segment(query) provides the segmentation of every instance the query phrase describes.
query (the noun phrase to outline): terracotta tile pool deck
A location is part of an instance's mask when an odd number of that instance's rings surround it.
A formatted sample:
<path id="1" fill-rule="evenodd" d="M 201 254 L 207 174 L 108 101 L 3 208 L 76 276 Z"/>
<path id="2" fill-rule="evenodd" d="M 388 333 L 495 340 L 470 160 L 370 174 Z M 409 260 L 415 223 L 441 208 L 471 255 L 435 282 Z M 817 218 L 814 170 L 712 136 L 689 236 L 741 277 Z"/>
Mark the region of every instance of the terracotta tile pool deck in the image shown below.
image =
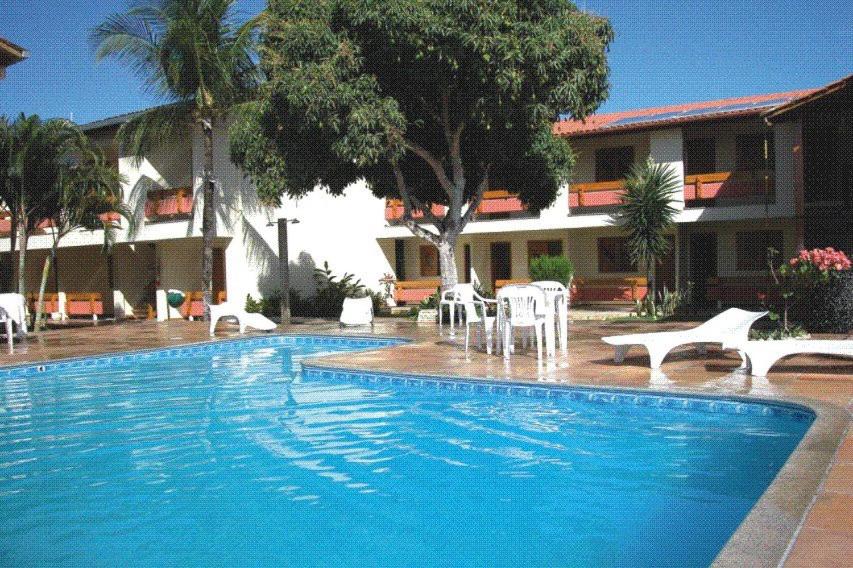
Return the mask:
<path id="1" fill-rule="evenodd" d="M 817 420 L 779 475 L 717 558 L 716 565 L 774 566 L 782 563 L 786 566 L 847 566 L 853 556 L 853 434 L 850 427 L 853 408 L 853 360 L 799 356 L 781 361 L 772 369 L 768 380 L 757 380 L 737 370 L 740 360 L 735 353 L 723 353 L 712 348 L 702 357 L 689 347 L 668 356 L 661 373 L 650 373 L 644 349 L 632 350 L 620 366 L 612 362 L 612 348 L 599 341 L 602 335 L 683 328 L 692 324 L 651 324 L 580 321 L 573 323 L 568 356 L 559 354 L 555 360 L 539 365 L 534 352 L 515 354 L 507 365 L 501 357 L 473 351 L 466 357 L 460 335 L 439 334 L 436 326 L 391 318 L 378 321 L 372 332 L 367 328 L 340 329 L 335 322 L 315 321 L 294 324 L 280 329 L 283 333 L 393 336 L 410 338 L 413 342 L 377 351 L 323 357 L 312 361 L 311 365 L 414 374 L 476 377 L 489 379 L 637 389 L 722 396 L 742 396 L 807 404 L 819 414 Z M 172 321 L 168 322 L 127 322 L 116 326 L 108 323 L 47 331 L 16 345 L 15 354 L 0 354 L 0 366 L 210 341 L 205 322 Z M 239 337 L 234 326 L 221 324 L 215 340 Z"/>

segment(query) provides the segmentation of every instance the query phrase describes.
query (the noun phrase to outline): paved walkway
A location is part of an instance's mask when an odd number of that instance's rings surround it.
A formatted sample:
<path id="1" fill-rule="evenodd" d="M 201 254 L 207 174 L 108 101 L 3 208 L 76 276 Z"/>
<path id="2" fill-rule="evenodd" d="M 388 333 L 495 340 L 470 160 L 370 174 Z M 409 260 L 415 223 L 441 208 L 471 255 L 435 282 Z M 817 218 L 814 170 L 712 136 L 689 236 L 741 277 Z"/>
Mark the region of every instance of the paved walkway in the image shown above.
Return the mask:
<path id="1" fill-rule="evenodd" d="M 853 556 L 853 438 L 850 432 L 850 414 L 853 409 L 853 362 L 848 360 L 798 356 L 778 363 L 766 381 L 754 380 L 736 369 L 740 361 L 737 355 L 711 349 L 706 357 L 697 356 L 689 347 L 675 353 L 664 363 L 662 373 L 649 373 L 647 356 L 639 349 L 631 352 L 622 365 L 612 363 L 612 349 L 600 342 L 601 335 L 647 331 L 652 327 L 639 322 L 621 323 L 578 321 L 573 324 L 569 355 L 539 366 L 534 352 L 514 355 L 509 366 L 499 357 L 473 351 L 466 357 L 461 338 L 438 333 L 434 325 L 412 323 L 408 320 L 391 318 L 377 322 L 373 334 L 411 337 L 413 343 L 379 351 L 316 359 L 317 364 L 364 369 L 453 376 L 466 376 L 585 385 L 625 387 L 722 395 L 746 395 L 806 402 L 820 408 L 819 415 L 828 418 L 819 429 L 813 426 L 803 443 L 732 540 L 726 550 L 733 549 L 727 563 L 774 565 L 784 551 L 787 556 L 786 566 L 845 566 Z M 0 366 L 103 353 L 175 345 L 209 340 L 204 322 L 173 321 L 164 323 L 132 322 L 47 331 L 16 346 L 15 355 L 0 354 Z M 750 548 L 750 539 L 767 537 L 746 531 L 753 518 L 763 515 L 790 516 L 798 524 L 807 510 L 792 546 L 788 547 L 788 537 L 763 559 L 741 555 L 738 548 Z M 365 328 L 339 329 L 336 323 L 317 321 L 285 327 L 287 333 L 365 334 Z M 216 340 L 236 337 L 236 326 L 221 325 Z M 679 329 L 690 324 L 659 324 L 653 329 Z M 767 528 L 757 520 L 754 526 Z"/>

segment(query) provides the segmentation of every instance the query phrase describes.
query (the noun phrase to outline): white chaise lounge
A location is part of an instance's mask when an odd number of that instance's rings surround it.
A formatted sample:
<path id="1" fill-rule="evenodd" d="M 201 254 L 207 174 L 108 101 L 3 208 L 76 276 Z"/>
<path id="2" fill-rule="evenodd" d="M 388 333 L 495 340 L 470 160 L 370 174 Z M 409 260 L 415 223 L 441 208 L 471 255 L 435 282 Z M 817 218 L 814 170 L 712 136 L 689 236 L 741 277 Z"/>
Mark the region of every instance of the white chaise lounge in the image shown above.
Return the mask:
<path id="1" fill-rule="evenodd" d="M 772 366 L 780 359 L 787 356 L 798 354 L 812 354 L 853 357 L 853 340 L 806 340 L 790 339 L 788 340 L 749 341 L 743 343 L 738 347 L 746 356 L 748 368 L 753 376 L 760 377 L 765 377 Z"/>
<path id="2" fill-rule="evenodd" d="M 752 312 L 734 308 L 730 308 L 696 327 L 688 330 L 678 331 L 645 333 L 603 337 L 602 341 L 615 346 L 615 362 L 621 363 L 632 345 L 644 345 L 649 352 L 651 369 L 659 369 L 666 355 L 673 349 L 681 345 L 698 344 L 700 353 L 704 353 L 705 343 L 720 343 L 723 349 L 739 349 L 739 345 L 748 341 L 749 331 L 754 322 L 765 316 L 769 312 Z M 743 353 L 739 351 L 745 366 L 746 360 Z"/>
<path id="3" fill-rule="evenodd" d="M 345 298 L 343 304 L 342 311 L 339 321 L 341 327 L 348 325 L 352 326 L 365 325 L 373 326 L 374 313 L 373 310 L 373 300 L 369 297 L 361 298 Z"/>
<path id="4" fill-rule="evenodd" d="M 246 327 L 251 327 L 263 331 L 271 331 L 277 328 L 275 323 L 259 313 L 251 313 L 247 312 L 242 307 L 226 301 L 219 304 L 210 306 L 210 335 L 214 335 L 216 325 L 221 318 L 232 317 L 236 319 L 239 325 L 239 330 L 241 334 L 245 333 Z"/>

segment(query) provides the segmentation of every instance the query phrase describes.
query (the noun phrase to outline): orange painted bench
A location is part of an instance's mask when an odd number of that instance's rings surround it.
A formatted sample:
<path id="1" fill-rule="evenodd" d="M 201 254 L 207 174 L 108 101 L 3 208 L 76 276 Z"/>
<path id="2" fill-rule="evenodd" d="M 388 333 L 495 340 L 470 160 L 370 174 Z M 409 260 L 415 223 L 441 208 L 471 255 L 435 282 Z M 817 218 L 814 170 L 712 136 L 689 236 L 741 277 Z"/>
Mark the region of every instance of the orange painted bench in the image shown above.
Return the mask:
<path id="1" fill-rule="evenodd" d="M 179 310 L 182 316 L 187 319 L 190 317 L 196 318 L 204 316 L 204 304 L 203 299 L 204 293 L 200 291 L 187 292 L 185 301 Z M 214 304 L 221 304 L 227 300 L 227 294 L 224 290 L 214 294 Z"/>
<path id="2" fill-rule="evenodd" d="M 45 314 L 49 314 L 59 312 L 59 294 L 46 292 L 44 295 L 44 308 L 43 310 Z M 31 314 L 35 314 L 38 306 L 38 293 L 27 293 L 27 304 Z"/>
<path id="3" fill-rule="evenodd" d="M 631 304 L 645 297 L 649 288 L 646 277 L 602 278 L 590 279 L 579 277 L 574 279 L 572 298 L 573 303 L 602 303 Z"/>
<path id="4" fill-rule="evenodd" d="M 397 281 L 394 285 L 394 299 L 396 303 L 401 305 L 412 304 L 417 304 L 433 295 L 440 286 L 442 281 L 436 279 L 428 280 Z"/>

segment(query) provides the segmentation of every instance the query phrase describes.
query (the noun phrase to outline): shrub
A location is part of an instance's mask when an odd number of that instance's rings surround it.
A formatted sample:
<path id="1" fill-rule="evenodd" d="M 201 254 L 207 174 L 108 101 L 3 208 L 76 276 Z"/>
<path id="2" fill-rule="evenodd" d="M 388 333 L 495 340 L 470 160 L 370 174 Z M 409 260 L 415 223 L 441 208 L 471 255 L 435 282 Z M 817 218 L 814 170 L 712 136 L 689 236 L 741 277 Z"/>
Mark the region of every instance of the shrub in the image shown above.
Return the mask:
<path id="1" fill-rule="evenodd" d="M 563 256 L 540 256 L 530 260 L 529 272 L 530 276 L 533 281 L 555 281 L 563 284 L 568 285 L 572 278 L 574 270 L 572 262 L 567 258 Z"/>
<path id="2" fill-rule="evenodd" d="M 819 282 L 812 287 L 802 293 L 802 301 L 796 304 L 792 310 L 792 319 L 800 323 L 812 332 L 835 333 L 847 333 L 853 330 L 853 271 L 848 270 L 837 274 L 826 281 Z"/>

